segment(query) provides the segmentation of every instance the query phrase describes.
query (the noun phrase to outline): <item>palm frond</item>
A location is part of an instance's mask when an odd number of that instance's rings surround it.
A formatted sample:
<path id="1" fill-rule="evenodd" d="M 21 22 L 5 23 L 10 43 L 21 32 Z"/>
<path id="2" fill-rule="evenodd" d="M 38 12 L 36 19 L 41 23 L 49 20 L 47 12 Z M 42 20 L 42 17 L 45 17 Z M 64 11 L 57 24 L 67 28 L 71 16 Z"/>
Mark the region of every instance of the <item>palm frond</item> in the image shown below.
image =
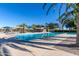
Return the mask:
<path id="1" fill-rule="evenodd" d="M 42 9 L 43 7 L 43 11 L 44 10 L 47 4 L 48 3 L 44 3 Z"/>
<path id="2" fill-rule="evenodd" d="M 52 8 L 54 8 L 55 5 L 56 7 L 56 3 L 52 3 L 49 7 L 46 13 L 47 16 L 49 12 Z"/>
<path id="3" fill-rule="evenodd" d="M 67 12 L 62 14 L 59 18 L 59 22 L 62 24 L 66 21 L 64 20 L 69 20 L 70 18 L 70 20 L 74 18 L 69 16 L 74 16 L 74 9 L 73 11 Z"/>
<path id="4" fill-rule="evenodd" d="M 63 3 L 62 3 L 59 8 L 59 18 L 60 16 L 63 5 Z"/>
<path id="5" fill-rule="evenodd" d="M 60 20 L 64 17 L 66 17 L 72 14 L 73 16 L 75 11 L 73 9 L 72 11 L 63 13 L 58 19 Z"/>

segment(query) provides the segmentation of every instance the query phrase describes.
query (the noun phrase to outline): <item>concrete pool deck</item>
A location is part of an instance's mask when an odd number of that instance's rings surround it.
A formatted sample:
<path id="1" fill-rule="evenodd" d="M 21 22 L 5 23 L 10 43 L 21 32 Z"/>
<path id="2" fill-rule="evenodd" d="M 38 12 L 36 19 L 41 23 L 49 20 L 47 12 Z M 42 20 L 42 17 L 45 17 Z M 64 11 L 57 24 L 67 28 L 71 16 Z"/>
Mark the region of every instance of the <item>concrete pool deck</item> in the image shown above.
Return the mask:
<path id="1" fill-rule="evenodd" d="M 3 35 L 5 34 L 2 35 L 1 33 L 0 37 L 1 35 L 0 44 L 0 55 L 3 56 L 78 56 L 79 54 L 79 47 L 70 47 L 66 45 L 69 44 L 73 43 L 71 44 L 75 43 L 75 39 L 72 38 L 70 39 L 71 38 L 67 39 L 69 38 L 61 39 L 54 39 L 56 38 L 48 39 L 38 40 L 34 40 L 30 42 L 21 41 L 17 41 L 12 35 L 5 35 L 7 34 Z M 7 37 L 9 38 L 6 38 Z"/>

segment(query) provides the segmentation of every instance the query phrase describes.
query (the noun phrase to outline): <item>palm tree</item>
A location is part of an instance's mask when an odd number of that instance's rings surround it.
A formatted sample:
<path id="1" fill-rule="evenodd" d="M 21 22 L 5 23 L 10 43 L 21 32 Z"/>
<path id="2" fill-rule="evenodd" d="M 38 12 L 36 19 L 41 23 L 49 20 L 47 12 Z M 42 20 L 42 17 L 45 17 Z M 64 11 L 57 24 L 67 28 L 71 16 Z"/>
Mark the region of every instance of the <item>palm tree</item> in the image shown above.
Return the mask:
<path id="1" fill-rule="evenodd" d="M 24 22 L 23 24 L 17 25 L 16 28 L 20 28 L 19 29 L 21 33 L 25 33 L 25 29 L 27 29 L 27 26 Z"/>
<path id="2" fill-rule="evenodd" d="M 76 25 L 74 21 L 75 20 L 67 20 L 64 22 L 64 26 L 67 28 L 69 28 L 69 30 L 73 30 L 76 29 Z"/>
<path id="3" fill-rule="evenodd" d="M 59 28 L 59 27 L 57 23 L 46 23 L 45 26 L 49 32 L 50 29 L 55 29 Z"/>
<path id="4" fill-rule="evenodd" d="M 5 33 L 11 32 L 12 28 L 13 27 L 6 26 L 4 27 L 3 28 Z"/>
<path id="5" fill-rule="evenodd" d="M 32 29 L 38 28 L 37 27 L 34 23 L 32 26 Z"/>
<path id="6" fill-rule="evenodd" d="M 32 27 L 34 29 L 44 27 L 44 25 L 39 25 L 33 24 Z"/>
<path id="7" fill-rule="evenodd" d="M 79 3 L 75 4 L 77 3 L 69 3 L 63 4 L 62 2 L 59 6 L 59 9 L 57 6 L 59 5 L 57 3 L 54 3 L 50 4 L 50 5 L 47 10 L 46 14 L 47 16 L 51 9 L 53 10 L 58 8 L 58 11 L 56 10 L 59 14 L 59 18 L 58 19 L 61 24 L 62 24 L 62 28 L 63 28 L 63 24 L 65 21 L 66 20 L 71 19 L 75 19 L 75 22 L 78 22 L 76 23 L 77 25 L 77 36 L 76 45 L 79 45 Z M 62 14 L 61 11 L 63 9 L 63 6 L 67 8 L 65 10 Z M 43 9 L 45 9 L 45 8 L 48 4 L 45 3 L 43 6 Z"/>

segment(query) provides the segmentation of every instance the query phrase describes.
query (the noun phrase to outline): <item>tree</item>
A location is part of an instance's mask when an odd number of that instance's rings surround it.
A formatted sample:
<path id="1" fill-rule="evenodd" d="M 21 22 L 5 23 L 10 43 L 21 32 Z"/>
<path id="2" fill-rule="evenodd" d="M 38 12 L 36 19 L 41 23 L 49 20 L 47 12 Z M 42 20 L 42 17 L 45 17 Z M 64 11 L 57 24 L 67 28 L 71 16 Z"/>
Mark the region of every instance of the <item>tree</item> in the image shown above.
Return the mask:
<path id="1" fill-rule="evenodd" d="M 12 28 L 13 27 L 11 27 L 7 26 L 3 27 L 5 33 L 6 31 L 6 33 L 11 32 Z"/>
<path id="2" fill-rule="evenodd" d="M 59 21 L 62 25 L 63 27 L 63 23 L 65 22 L 65 20 L 71 19 L 75 19 L 75 22 L 77 22 L 77 36 L 76 45 L 79 45 L 79 3 L 75 4 L 77 3 L 67 3 L 65 4 L 61 3 L 58 10 L 60 11 L 58 11 L 59 15 L 58 21 L 59 19 Z M 49 11 L 52 9 L 58 8 L 55 6 L 59 5 L 57 3 L 53 3 L 51 4 L 50 5 L 47 10 L 46 15 L 48 15 Z M 64 8 L 62 8 L 64 4 L 65 8 L 66 7 L 65 11 L 61 14 L 61 10 Z M 43 6 L 43 8 L 44 10 L 47 5 L 46 2 Z"/>
<path id="3" fill-rule="evenodd" d="M 33 30 L 34 29 L 37 27 L 34 23 L 32 26 Z"/>
<path id="4" fill-rule="evenodd" d="M 46 23 L 46 27 L 50 29 L 54 29 L 59 28 L 58 24 L 56 23 Z"/>
<path id="5" fill-rule="evenodd" d="M 57 23 L 47 23 L 46 22 L 45 27 L 47 31 L 54 30 L 58 29 L 59 27 Z"/>
<path id="6" fill-rule="evenodd" d="M 75 20 L 67 20 L 64 22 L 64 26 L 67 28 L 69 28 L 69 30 L 73 30 L 76 29 L 76 25 L 74 21 Z"/>
<path id="7" fill-rule="evenodd" d="M 39 25 L 33 24 L 32 27 L 34 29 L 44 27 L 43 25 Z"/>
<path id="8" fill-rule="evenodd" d="M 21 30 L 22 33 L 25 33 L 25 29 L 27 29 L 27 25 L 25 23 L 15 26 L 20 29 L 18 30 Z"/>

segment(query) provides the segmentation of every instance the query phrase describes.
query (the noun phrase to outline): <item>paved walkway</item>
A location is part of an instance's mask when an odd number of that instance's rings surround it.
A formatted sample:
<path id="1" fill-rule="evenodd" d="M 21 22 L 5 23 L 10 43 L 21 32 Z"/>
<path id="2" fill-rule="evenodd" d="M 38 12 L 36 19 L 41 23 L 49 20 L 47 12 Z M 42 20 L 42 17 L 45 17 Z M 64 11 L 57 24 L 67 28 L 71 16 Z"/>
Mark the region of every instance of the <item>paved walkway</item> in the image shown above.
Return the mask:
<path id="1" fill-rule="evenodd" d="M 71 37 L 71 41 L 70 38 L 68 39 L 69 38 L 65 39 L 53 39 L 53 37 L 50 41 L 50 39 L 46 40 L 42 39 L 44 40 L 34 40 L 29 42 L 21 41 L 17 41 L 14 37 L 11 37 L 7 38 L 1 38 L 0 41 L 0 56 L 75 56 L 79 55 L 79 48 L 77 47 L 70 47 L 69 44 L 74 43 L 74 41 Z"/>
<path id="2" fill-rule="evenodd" d="M 56 44 L 61 42 L 61 40 L 59 40 L 55 41 L 57 40 L 50 41 L 44 40 L 36 40 L 32 42 L 24 42 L 18 41 L 12 42 L 14 41 L 10 42 L 12 41 L 7 41 L 5 44 L 5 42 L 2 44 L 1 45 L 0 49 L 1 47 L 0 51 L 0 55 L 7 56 L 72 56 L 79 55 L 79 51 L 78 53 L 79 50 L 74 48 L 70 48 L 64 45 L 60 45 L 60 44 L 58 45 Z"/>

